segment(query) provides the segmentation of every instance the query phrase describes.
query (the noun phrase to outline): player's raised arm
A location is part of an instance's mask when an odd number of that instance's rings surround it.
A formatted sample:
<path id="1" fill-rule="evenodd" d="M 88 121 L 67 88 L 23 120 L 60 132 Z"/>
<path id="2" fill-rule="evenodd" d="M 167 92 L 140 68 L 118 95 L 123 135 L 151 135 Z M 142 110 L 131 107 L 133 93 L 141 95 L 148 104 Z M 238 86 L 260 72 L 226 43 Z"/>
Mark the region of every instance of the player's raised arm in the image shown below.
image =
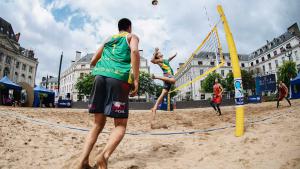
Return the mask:
<path id="1" fill-rule="evenodd" d="M 169 62 L 174 59 L 177 55 L 177 52 L 176 54 L 172 56 L 168 59 L 169 61 Z"/>

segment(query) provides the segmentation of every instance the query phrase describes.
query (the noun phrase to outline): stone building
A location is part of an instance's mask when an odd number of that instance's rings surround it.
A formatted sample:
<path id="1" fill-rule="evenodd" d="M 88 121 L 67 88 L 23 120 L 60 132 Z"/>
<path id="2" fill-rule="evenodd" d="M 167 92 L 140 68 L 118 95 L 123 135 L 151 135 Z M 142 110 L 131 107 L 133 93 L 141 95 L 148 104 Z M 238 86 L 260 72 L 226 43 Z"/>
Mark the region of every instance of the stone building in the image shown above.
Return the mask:
<path id="1" fill-rule="evenodd" d="M 277 81 L 277 76 L 278 68 L 282 65 L 284 61 L 291 60 L 296 62 L 297 68 L 299 73 L 300 69 L 300 32 L 297 23 L 295 23 L 287 29 L 287 31 L 278 37 L 274 38 L 272 41 L 268 41 L 265 45 L 248 55 L 241 54 L 238 55 L 241 68 L 251 72 L 254 74 L 254 77 L 261 77 L 269 75 L 274 75 Z M 210 52 L 199 52 L 194 58 L 191 62 L 178 72 L 177 72 L 175 76 L 176 80 L 175 86 L 177 87 L 195 78 L 209 69 L 213 67 L 216 63 L 215 54 Z M 201 92 L 201 80 L 179 91 L 176 97 L 178 101 L 179 100 L 185 100 L 188 98 L 195 100 L 202 100 L 207 99 L 211 97 L 211 93 L 205 93 Z M 231 63 L 229 53 L 224 53 L 225 61 L 225 65 L 216 71 L 217 73 L 221 74 L 224 78 L 228 73 L 232 71 Z M 180 68 L 183 64 L 183 63 L 179 65 Z"/>
<path id="2" fill-rule="evenodd" d="M 7 76 L 11 80 L 16 83 L 25 82 L 34 87 L 35 84 L 36 72 L 38 64 L 38 60 L 39 59 L 35 58 L 34 51 L 21 47 L 19 43 L 20 33 L 15 34 L 13 29 L 10 23 L 0 17 L 0 78 Z"/>
<path id="3" fill-rule="evenodd" d="M 55 96 L 57 96 L 58 92 L 58 79 L 57 77 L 49 76 L 50 77 L 46 76 L 48 77 L 42 77 L 42 81 L 40 85 L 45 88 L 54 92 L 55 92 Z"/>

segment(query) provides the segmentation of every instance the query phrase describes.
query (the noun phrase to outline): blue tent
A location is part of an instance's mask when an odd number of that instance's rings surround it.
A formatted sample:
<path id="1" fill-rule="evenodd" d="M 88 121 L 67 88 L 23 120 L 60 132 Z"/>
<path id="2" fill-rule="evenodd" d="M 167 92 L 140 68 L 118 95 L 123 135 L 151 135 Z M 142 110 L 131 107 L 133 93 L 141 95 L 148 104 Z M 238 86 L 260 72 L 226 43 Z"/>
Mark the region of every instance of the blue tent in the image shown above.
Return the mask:
<path id="1" fill-rule="evenodd" d="M 292 88 L 291 93 L 291 97 L 294 99 L 299 99 L 300 97 L 300 73 L 292 80 L 291 81 L 291 90 Z"/>
<path id="2" fill-rule="evenodd" d="M 0 84 L 3 84 L 6 88 L 16 90 L 20 90 L 18 91 L 22 90 L 22 87 L 14 83 L 6 76 L 5 76 L 0 80 Z"/>
<path id="3" fill-rule="evenodd" d="M 34 98 L 33 107 L 39 107 L 40 105 L 40 99 L 39 94 L 42 93 L 47 94 L 48 96 L 46 100 L 47 103 L 51 103 L 54 104 L 54 102 L 55 92 L 49 90 L 40 86 L 36 86 L 34 89 Z"/>

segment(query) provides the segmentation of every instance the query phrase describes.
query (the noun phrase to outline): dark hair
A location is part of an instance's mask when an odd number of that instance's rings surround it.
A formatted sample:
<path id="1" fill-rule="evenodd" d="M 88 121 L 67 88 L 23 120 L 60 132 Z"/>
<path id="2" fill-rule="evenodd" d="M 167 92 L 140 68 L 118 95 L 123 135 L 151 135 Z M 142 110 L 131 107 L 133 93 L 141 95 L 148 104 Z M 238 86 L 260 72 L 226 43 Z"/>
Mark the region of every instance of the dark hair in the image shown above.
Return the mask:
<path id="1" fill-rule="evenodd" d="M 125 18 L 124 18 L 120 20 L 119 19 L 118 26 L 119 31 L 124 31 L 128 30 L 128 29 L 131 25 L 131 21 L 129 19 Z"/>

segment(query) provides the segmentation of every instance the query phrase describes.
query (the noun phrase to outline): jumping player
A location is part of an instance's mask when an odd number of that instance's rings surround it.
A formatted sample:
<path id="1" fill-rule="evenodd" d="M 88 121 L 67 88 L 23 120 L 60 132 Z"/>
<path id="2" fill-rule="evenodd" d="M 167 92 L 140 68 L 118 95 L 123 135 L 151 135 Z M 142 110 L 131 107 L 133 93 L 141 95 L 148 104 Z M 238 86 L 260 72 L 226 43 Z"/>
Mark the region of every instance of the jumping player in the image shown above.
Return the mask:
<path id="1" fill-rule="evenodd" d="M 95 66 L 92 72 L 93 75 L 96 75 L 91 93 L 89 108 L 89 112 L 94 114 L 94 123 L 92 128 L 86 138 L 81 156 L 79 162 L 80 163 L 77 169 L 84 169 L 91 168 L 89 164 L 89 155 L 98 137 L 105 125 L 106 121 L 106 117 L 110 117 L 114 118 L 114 123 L 115 127 L 110 134 L 108 142 L 100 154 L 96 158 L 96 165 L 97 169 L 107 169 L 107 161 L 124 136 L 126 130 L 128 115 L 128 97 L 130 90 L 130 85 L 128 81 L 130 77 L 130 71 L 132 70 L 134 79 L 133 84 L 134 88 L 130 95 L 135 96 L 138 90 L 140 57 L 138 48 L 139 40 L 137 36 L 131 33 L 132 31 L 131 20 L 124 18 L 118 22 L 119 33 L 108 38 L 100 47 L 91 60 L 91 66 Z"/>
<path id="2" fill-rule="evenodd" d="M 291 107 L 291 103 L 289 99 L 287 98 L 288 94 L 288 89 L 285 84 L 281 81 L 279 81 L 278 88 L 278 95 L 277 104 L 277 108 L 279 108 L 279 102 L 283 100 L 285 98 Z"/>
<path id="3" fill-rule="evenodd" d="M 213 87 L 213 97 L 210 103 L 211 105 L 218 114 L 220 116 L 221 116 L 221 112 L 220 107 L 219 107 L 222 101 L 223 86 L 222 88 L 221 84 L 218 83 L 218 79 L 216 77 L 215 82 L 215 83 Z"/>
<path id="4" fill-rule="evenodd" d="M 151 109 L 152 111 L 151 127 L 152 129 L 154 124 L 156 113 L 156 111 L 159 105 L 163 100 L 164 96 L 166 96 L 174 83 L 176 82 L 173 71 L 169 63 L 170 61 L 176 57 L 177 53 L 169 58 L 168 59 L 164 59 L 162 54 L 161 53 L 158 48 L 155 48 L 155 51 L 151 60 L 152 63 L 155 64 L 159 65 L 163 72 L 163 77 L 161 77 L 153 75 L 152 76 L 153 79 L 158 79 L 163 81 L 164 83 L 163 89 L 161 94 L 157 100 L 153 108 Z"/>

